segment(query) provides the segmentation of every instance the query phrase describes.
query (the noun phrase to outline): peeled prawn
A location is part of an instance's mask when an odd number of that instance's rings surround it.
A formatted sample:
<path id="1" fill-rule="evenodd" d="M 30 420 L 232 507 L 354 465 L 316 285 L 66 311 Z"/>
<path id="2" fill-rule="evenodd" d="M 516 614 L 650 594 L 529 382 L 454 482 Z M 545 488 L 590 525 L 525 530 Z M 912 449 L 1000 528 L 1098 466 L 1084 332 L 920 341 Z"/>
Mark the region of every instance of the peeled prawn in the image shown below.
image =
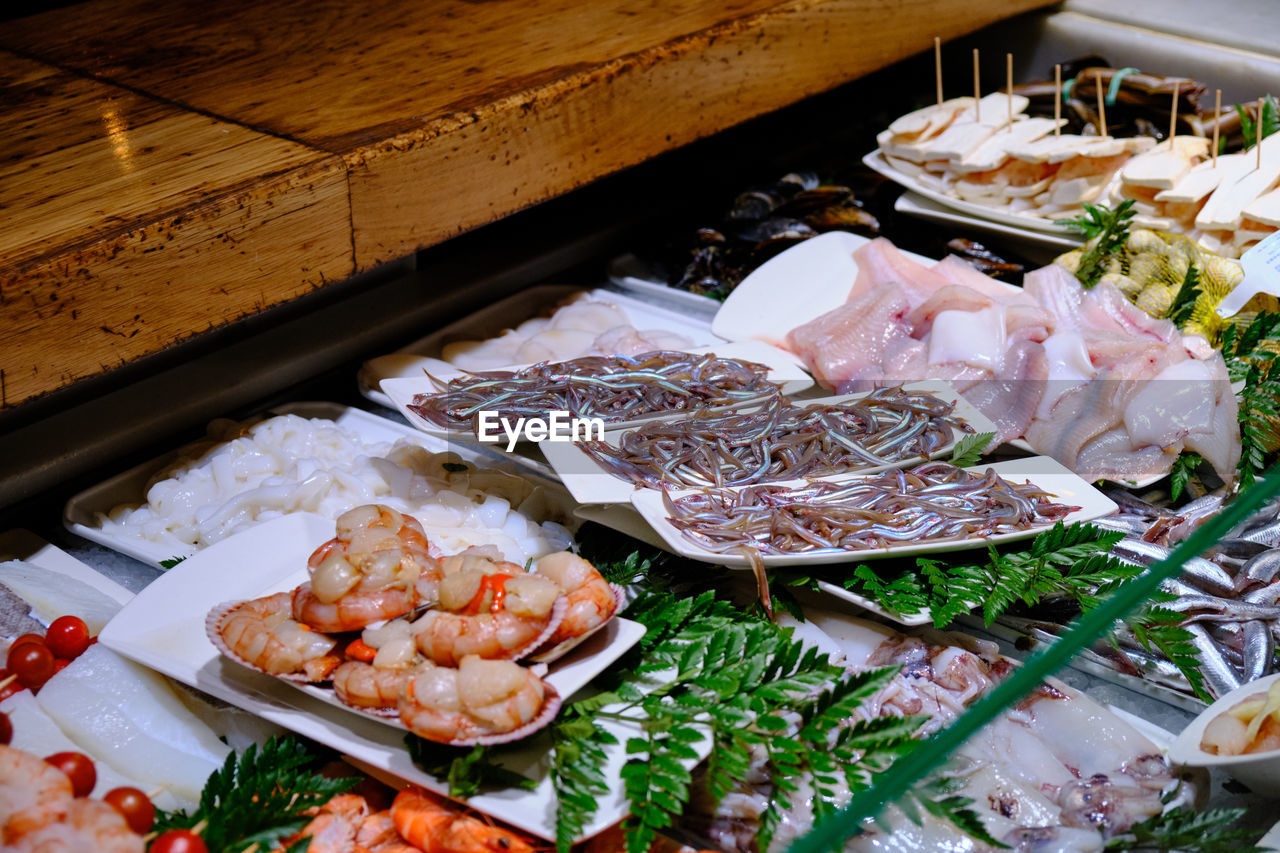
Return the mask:
<path id="1" fill-rule="evenodd" d="M 430 611 L 414 624 L 414 635 L 419 650 L 434 663 L 453 666 L 470 654 L 493 660 L 517 659 L 542 644 L 556 627 L 564 611 L 560 588 L 550 578 L 522 573 L 486 572 L 482 567 L 448 573 L 440 584 L 439 608 Z"/>
<path id="2" fill-rule="evenodd" d="M 325 681 L 339 662 L 339 658 L 331 654 L 336 644 L 332 638 L 290 618 L 293 593 L 282 592 L 264 598 L 222 605 L 214 609 L 208 617 L 207 629 L 211 640 L 232 657 L 256 669 L 277 676 L 300 676 L 309 681 Z"/>
<path id="3" fill-rule="evenodd" d="M 457 744 L 506 742 L 531 733 L 553 717 L 560 704 L 554 690 L 529 670 L 509 661 L 485 660 L 468 655 L 457 669 L 426 663 L 414 670 L 399 698 L 400 720 L 415 734 L 432 741 Z"/>
<path id="4" fill-rule="evenodd" d="M 404 668 L 378 667 L 372 664 L 354 660 L 344 662 L 334 670 L 332 678 L 334 691 L 341 701 L 354 707 L 376 709 L 392 709 L 396 708 L 401 689 L 409 677 L 410 669 Z"/>
<path id="5" fill-rule="evenodd" d="M 115 808 L 103 801 L 90 799 L 68 799 L 61 808 L 40 825 L 18 835 L 10 836 L 6 823 L 4 851 L 16 853 L 62 853 L 69 850 L 90 850 L 96 853 L 142 853 L 145 848 L 142 836 L 132 831 L 124 818 Z"/>
<path id="6" fill-rule="evenodd" d="M 365 505 L 349 510 L 336 520 L 337 535 L 314 551 L 308 561 L 311 581 L 295 590 L 293 612 L 296 619 L 321 631 L 336 632 L 358 630 L 372 623 L 396 617 L 408 612 L 421 600 L 433 600 L 440 574 L 439 564 L 430 554 L 424 530 L 417 520 L 384 505 Z"/>
<path id="7" fill-rule="evenodd" d="M 571 552 L 566 551 L 546 555 L 537 561 L 533 569 L 534 573 L 552 579 L 568 597 L 568 606 L 563 619 L 545 645 L 553 648 L 574 639 L 584 637 L 608 621 L 618 610 L 618 602 L 614 589 L 588 561 Z"/>
<path id="8" fill-rule="evenodd" d="M 368 803 L 359 795 L 344 794 L 335 796 L 321 807 L 306 826 L 295 836 L 288 841 L 290 845 L 304 838 L 311 839 L 307 849 L 311 853 L 346 853 L 352 850 L 364 821 L 369 815 Z"/>
<path id="9" fill-rule="evenodd" d="M 532 853 L 534 847 L 522 836 L 491 824 L 469 814 L 439 798 L 420 791 L 405 789 L 398 794 L 391 808 L 391 816 L 397 830 L 404 839 L 426 853 L 482 853 L 487 850 L 496 853 Z"/>
<path id="10" fill-rule="evenodd" d="M 40 826 L 72 800 L 72 784 L 65 773 L 36 756 L 16 748 L 0 744 L 0 817 L 7 818 L 0 826 L 0 840 L 7 844 L 24 833 Z"/>

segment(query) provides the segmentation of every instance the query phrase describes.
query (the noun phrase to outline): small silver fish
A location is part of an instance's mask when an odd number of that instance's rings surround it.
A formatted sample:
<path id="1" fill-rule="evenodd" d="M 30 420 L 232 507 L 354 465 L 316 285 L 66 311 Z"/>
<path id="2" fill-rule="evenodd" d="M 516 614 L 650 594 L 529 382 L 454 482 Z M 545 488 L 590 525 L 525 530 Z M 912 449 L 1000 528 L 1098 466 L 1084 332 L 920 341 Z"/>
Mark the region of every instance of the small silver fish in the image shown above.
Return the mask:
<path id="1" fill-rule="evenodd" d="M 1270 549 L 1251 558 L 1244 563 L 1237 577 L 1236 586 L 1237 591 L 1245 591 L 1260 586 L 1266 586 L 1272 584 L 1280 575 L 1280 549 Z"/>
<path id="2" fill-rule="evenodd" d="M 1243 639 L 1243 663 L 1242 672 L 1244 684 L 1253 681 L 1267 674 L 1271 669 L 1274 660 L 1275 646 L 1271 629 L 1265 622 L 1256 620 L 1242 623 Z"/>
<path id="3" fill-rule="evenodd" d="M 1216 699 L 1240 687 L 1242 682 L 1239 676 L 1227 661 L 1220 648 L 1209 635 L 1206 629 L 1198 624 L 1190 624 L 1185 626 L 1192 636 L 1191 642 L 1196 646 L 1200 659 L 1200 670 L 1204 677 L 1206 686 L 1210 694 Z"/>

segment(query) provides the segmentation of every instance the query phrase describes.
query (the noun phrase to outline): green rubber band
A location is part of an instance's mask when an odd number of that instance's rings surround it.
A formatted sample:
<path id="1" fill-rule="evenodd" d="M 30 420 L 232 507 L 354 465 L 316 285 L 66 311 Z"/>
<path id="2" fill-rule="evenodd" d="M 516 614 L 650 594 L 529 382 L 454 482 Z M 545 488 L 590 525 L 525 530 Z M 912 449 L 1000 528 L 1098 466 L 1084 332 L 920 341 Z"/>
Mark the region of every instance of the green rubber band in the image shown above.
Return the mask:
<path id="1" fill-rule="evenodd" d="M 1078 78 L 1073 77 L 1063 82 L 1061 96 L 1062 102 L 1065 103 L 1070 100 L 1074 86 Z"/>
<path id="2" fill-rule="evenodd" d="M 1131 74 L 1140 73 L 1138 68 L 1132 67 L 1125 67 L 1114 72 L 1106 95 L 1104 101 L 1107 106 L 1114 106 L 1121 83 L 1124 77 Z"/>

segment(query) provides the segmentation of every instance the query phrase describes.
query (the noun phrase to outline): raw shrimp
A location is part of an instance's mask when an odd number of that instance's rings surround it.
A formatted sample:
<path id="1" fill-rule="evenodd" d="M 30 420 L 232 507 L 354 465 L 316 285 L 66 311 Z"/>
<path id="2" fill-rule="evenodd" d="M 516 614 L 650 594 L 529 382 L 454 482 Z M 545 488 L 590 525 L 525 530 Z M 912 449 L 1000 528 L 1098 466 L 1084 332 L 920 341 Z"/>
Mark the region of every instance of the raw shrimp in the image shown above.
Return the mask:
<path id="1" fill-rule="evenodd" d="M 307 681 L 324 681 L 341 660 L 332 653 L 336 643 L 332 638 L 290 618 L 293 593 L 282 592 L 264 598 L 217 606 L 209 615 L 205 626 L 212 642 L 232 658 L 269 674 L 280 676 L 298 676 Z"/>
<path id="2" fill-rule="evenodd" d="M 372 709 L 395 709 L 402 688 L 412 671 L 407 668 L 382 668 L 360 661 L 346 661 L 336 668 L 332 677 L 334 691 L 341 701 L 354 707 Z"/>
<path id="3" fill-rule="evenodd" d="M 0 840 L 6 843 L 27 831 L 41 825 L 52 815 L 57 813 L 72 797 L 72 785 L 67 775 L 38 757 L 14 747 L 0 745 L 0 816 L 8 816 L 0 828 Z"/>
<path id="4" fill-rule="evenodd" d="M 564 618 L 545 645 L 554 648 L 569 640 L 585 636 L 612 618 L 618 608 L 618 602 L 614 589 L 588 561 L 571 552 L 566 551 L 547 555 L 538 560 L 533 569 L 534 573 L 551 579 L 567 594 L 568 605 Z"/>
<path id="5" fill-rule="evenodd" d="M 282 850 L 304 838 L 310 838 L 309 853 L 349 853 L 356 842 L 357 835 L 369 813 L 368 803 L 360 795 L 342 794 L 334 797 L 320 808 L 307 825 L 278 850 Z"/>
<path id="6" fill-rule="evenodd" d="M 525 838 L 475 817 L 437 797 L 407 788 L 398 794 L 391 808 L 391 816 L 397 830 L 404 839 L 426 853 L 483 853 L 488 850 L 497 853 L 532 853 L 534 847 Z"/>
<path id="7" fill-rule="evenodd" d="M 529 670 L 509 661 L 484 660 L 468 655 L 457 669 L 438 666 L 428 662 L 415 669 L 399 698 L 400 720 L 415 734 L 436 742 L 458 744 L 506 742 L 525 736 L 550 721 L 560 704 L 554 690 Z"/>
<path id="8" fill-rule="evenodd" d="M 145 848 L 143 837 L 130 829 L 124 817 L 110 805 L 100 800 L 84 799 L 68 799 L 59 810 L 48 815 L 48 820 L 20 834 L 11 835 L 6 823 L 4 850 L 16 853 L 62 853 L 69 850 L 91 850 L 97 853 L 142 853 Z"/>
<path id="9" fill-rule="evenodd" d="M 559 586 L 549 578 L 517 571 L 511 574 L 472 568 L 447 574 L 440 584 L 439 608 L 430 611 L 414 624 L 414 634 L 418 648 L 427 658 L 440 665 L 455 666 L 464 656 L 473 655 L 492 660 L 515 660 L 543 644 L 559 624 L 566 606 Z"/>
<path id="10" fill-rule="evenodd" d="M 293 605 L 294 618 L 322 631 L 335 632 L 358 630 L 371 623 L 397 617 L 411 610 L 421 599 L 433 599 L 440 571 L 438 562 L 431 556 L 423 528 L 417 520 L 384 505 L 364 505 L 344 513 L 336 521 L 337 535 L 314 551 L 308 561 L 312 579 L 295 590 Z"/>
<path id="11" fill-rule="evenodd" d="M 384 810 L 370 815 L 364 819 L 355 838 L 356 853 L 363 851 L 370 853 L 422 853 L 419 849 L 406 842 L 400 835 L 395 825 L 390 810 Z"/>

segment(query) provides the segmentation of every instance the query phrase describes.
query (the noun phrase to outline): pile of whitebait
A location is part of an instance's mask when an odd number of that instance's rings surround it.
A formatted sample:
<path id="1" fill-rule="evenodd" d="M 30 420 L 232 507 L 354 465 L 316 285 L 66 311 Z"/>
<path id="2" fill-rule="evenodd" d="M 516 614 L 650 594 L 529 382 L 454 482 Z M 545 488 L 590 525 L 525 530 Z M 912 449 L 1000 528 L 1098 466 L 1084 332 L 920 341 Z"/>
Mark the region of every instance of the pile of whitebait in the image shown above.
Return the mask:
<path id="1" fill-rule="evenodd" d="M 410 408 L 428 421 L 443 428 L 472 428 L 480 411 L 495 411 L 505 418 L 532 416 L 545 418 L 550 411 L 566 411 L 578 418 L 598 417 L 607 422 L 618 422 L 668 411 L 690 410 L 711 406 L 756 403 L 779 393 L 779 386 L 766 380 L 770 368 L 766 365 L 708 354 L 698 355 L 675 351 L 656 351 L 634 356 L 586 357 L 558 363 L 540 363 L 517 371 L 472 372 L 444 383 L 435 380 L 440 392 L 415 396 Z"/>
<path id="2" fill-rule="evenodd" d="M 955 541 L 1016 531 L 1053 523 L 1069 514 L 1074 508 L 1049 501 L 1051 495 L 1033 484 L 1011 484 L 990 468 L 980 476 L 945 462 L 929 462 L 906 471 L 895 470 L 845 483 L 817 481 L 803 487 L 755 486 L 739 489 L 707 489 L 674 499 L 664 489 L 664 499 L 671 523 L 697 545 L 715 552 L 741 551 L 744 547 L 765 554 L 874 549 L 906 541 L 925 542 Z"/>
<path id="3" fill-rule="evenodd" d="M 927 458 L 950 443 L 957 432 L 973 432 L 971 426 L 951 416 L 954 405 L 930 395 L 895 387 L 880 389 L 863 398 L 836 404 L 796 405 L 779 396 L 751 412 L 700 412 L 680 420 L 649 423 L 623 435 L 619 447 L 603 441 L 580 442 L 581 448 L 603 468 L 615 476 L 643 486 L 734 486 L 799 478 L 886 466 L 905 459 Z"/>

